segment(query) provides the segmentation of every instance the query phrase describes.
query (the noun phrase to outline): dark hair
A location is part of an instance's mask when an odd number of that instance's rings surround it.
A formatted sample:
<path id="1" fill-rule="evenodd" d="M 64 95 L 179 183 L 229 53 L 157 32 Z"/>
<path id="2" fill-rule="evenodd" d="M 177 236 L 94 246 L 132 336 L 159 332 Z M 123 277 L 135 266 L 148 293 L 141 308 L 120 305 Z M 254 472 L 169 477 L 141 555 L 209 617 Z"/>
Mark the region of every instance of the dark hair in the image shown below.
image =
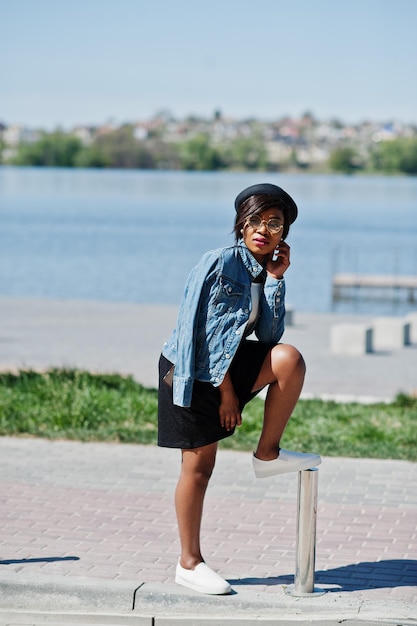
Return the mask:
<path id="1" fill-rule="evenodd" d="M 282 239 L 287 237 L 289 230 L 289 226 L 288 211 L 285 204 L 275 197 L 267 194 L 257 194 L 250 197 L 238 206 L 236 213 L 234 232 L 236 243 L 242 236 L 241 232 L 248 217 L 254 214 L 258 214 L 270 209 L 278 209 L 282 211 L 284 216 L 284 225 Z"/>

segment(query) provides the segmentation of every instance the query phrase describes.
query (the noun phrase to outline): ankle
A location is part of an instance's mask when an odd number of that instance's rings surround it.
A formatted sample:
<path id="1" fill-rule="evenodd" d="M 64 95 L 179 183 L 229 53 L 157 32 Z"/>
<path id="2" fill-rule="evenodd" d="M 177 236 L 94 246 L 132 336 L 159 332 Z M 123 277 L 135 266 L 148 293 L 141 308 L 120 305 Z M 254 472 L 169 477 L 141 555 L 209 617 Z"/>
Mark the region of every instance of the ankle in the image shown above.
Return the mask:
<path id="1" fill-rule="evenodd" d="M 255 457 L 260 460 L 267 461 L 276 459 L 279 455 L 279 449 L 280 451 L 279 445 L 277 449 L 277 447 L 270 448 L 266 448 L 258 446 L 254 454 Z"/>
<path id="2" fill-rule="evenodd" d="M 202 562 L 204 562 L 204 559 L 200 556 L 201 557 L 187 556 L 181 556 L 179 560 L 180 565 L 185 569 L 189 570 L 193 570 L 198 565 Z"/>

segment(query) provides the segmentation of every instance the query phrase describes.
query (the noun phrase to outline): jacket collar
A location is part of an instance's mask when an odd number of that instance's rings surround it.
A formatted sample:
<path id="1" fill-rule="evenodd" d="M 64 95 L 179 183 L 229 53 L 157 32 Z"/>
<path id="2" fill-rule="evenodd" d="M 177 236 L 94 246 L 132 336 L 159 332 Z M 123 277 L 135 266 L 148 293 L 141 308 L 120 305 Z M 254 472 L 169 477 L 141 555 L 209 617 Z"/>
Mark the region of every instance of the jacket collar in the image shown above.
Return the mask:
<path id="1" fill-rule="evenodd" d="M 246 246 L 243 241 L 240 241 L 237 246 L 240 255 L 244 265 L 251 276 L 253 280 L 262 274 L 266 278 L 266 271 L 264 267 L 256 260 Z"/>

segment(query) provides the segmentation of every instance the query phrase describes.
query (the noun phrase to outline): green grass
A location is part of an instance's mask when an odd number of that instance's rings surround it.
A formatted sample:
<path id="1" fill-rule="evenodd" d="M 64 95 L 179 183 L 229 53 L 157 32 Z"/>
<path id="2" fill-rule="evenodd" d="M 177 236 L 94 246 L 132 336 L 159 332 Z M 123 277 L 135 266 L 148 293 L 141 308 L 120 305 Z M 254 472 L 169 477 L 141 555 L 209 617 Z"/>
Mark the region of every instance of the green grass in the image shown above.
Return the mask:
<path id="1" fill-rule="evenodd" d="M 54 369 L 42 374 L 32 371 L 22 371 L 17 374 L 6 373 L 0 374 L 0 435 L 17 435 L 24 434 L 41 437 L 105 441 L 134 442 L 147 444 L 155 443 L 157 430 L 157 391 L 145 389 L 131 378 L 127 378 L 117 375 L 96 375 L 83 371 Z"/>
<path id="2" fill-rule="evenodd" d="M 16 373 L 0 373 L 0 435 L 20 435 L 88 441 L 111 441 L 150 444 L 156 444 L 157 428 L 157 390 L 144 388 L 130 377 L 108 374 L 93 374 L 84 371 L 55 369 L 47 372 L 23 371 Z M 341 403 L 317 400 L 300 400 L 283 436 L 282 446 L 295 450 L 314 451 L 326 456 L 389 458 L 417 461 L 417 398 L 400 395 L 390 404 L 363 405 L 356 403 Z M 233 436 L 220 443 L 222 447 L 239 450 L 252 450 L 256 445 L 262 422 L 263 402 L 256 398 L 245 409 L 242 425 Z"/>

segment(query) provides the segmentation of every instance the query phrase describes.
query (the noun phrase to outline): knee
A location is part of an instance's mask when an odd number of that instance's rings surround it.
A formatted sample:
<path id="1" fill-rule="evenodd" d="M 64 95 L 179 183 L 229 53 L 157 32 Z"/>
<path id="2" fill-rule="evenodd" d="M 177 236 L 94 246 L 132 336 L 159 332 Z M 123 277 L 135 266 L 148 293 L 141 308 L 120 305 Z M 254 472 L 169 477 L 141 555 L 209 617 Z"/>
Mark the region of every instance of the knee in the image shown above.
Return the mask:
<path id="1" fill-rule="evenodd" d="M 181 478 L 192 483 L 193 483 L 195 487 L 200 488 L 206 487 L 210 479 L 214 469 L 217 449 L 217 443 L 193 449 L 182 449 Z"/>
<path id="2" fill-rule="evenodd" d="M 195 485 L 201 487 L 206 487 L 212 475 L 214 467 L 214 461 L 209 461 L 197 458 L 193 463 L 183 465 L 182 470 Z"/>
<path id="3" fill-rule="evenodd" d="M 194 469 L 193 476 L 193 480 L 196 485 L 200 487 L 206 487 L 209 482 L 213 472 L 213 467 L 207 466 L 199 466 Z"/>
<path id="4" fill-rule="evenodd" d="M 304 377 L 306 370 L 306 365 L 302 355 L 294 346 L 287 344 L 279 344 L 272 349 L 271 362 L 273 371 L 282 375 L 284 372 Z"/>

